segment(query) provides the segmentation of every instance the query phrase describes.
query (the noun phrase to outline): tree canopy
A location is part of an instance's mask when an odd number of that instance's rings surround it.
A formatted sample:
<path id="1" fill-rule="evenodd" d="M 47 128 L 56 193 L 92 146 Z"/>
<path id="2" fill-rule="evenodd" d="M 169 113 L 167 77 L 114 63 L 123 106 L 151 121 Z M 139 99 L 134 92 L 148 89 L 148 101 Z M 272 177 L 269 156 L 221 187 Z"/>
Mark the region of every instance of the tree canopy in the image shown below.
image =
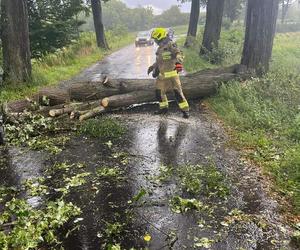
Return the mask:
<path id="1" fill-rule="evenodd" d="M 78 19 L 79 13 L 88 11 L 88 7 L 84 0 L 28 0 L 29 24 L 31 47 L 33 57 L 39 57 L 48 52 L 53 52 L 58 48 L 64 47 L 66 45 L 71 43 L 78 35 L 78 27 L 84 23 Z"/>

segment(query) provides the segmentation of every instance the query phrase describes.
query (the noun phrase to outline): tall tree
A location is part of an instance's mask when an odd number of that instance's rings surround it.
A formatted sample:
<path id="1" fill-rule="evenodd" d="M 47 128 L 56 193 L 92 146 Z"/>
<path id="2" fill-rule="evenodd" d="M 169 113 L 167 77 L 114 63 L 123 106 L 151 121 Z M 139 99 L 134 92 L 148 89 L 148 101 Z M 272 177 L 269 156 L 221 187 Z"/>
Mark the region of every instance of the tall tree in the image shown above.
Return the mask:
<path id="1" fill-rule="evenodd" d="M 218 47 L 218 42 L 220 38 L 221 29 L 222 25 L 222 21 L 224 6 L 224 0 L 208 0 L 207 5 L 206 17 L 206 21 L 204 35 L 201 49 L 200 53 L 203 54 L 210 52 L 215 48 Z"/>
<path id="2" fill-rule="evenodd" d="M 200 11 L 200 7 L 201 5 L 205 5 L 206 0 L 192 0 L 190 16 L 188 30 L 186 40 L 184 46 L 186 47 L 190 47 L 195 39 L 197 34 L 198 23 L 199 19 Z M 185 0 L 180 1 L 183 2 L 185 2 Z"/>
<path id="3" fill-rule="evenodd" d="M 3 58 L 4 80 L 11 83 L 17 84 L 22 83 L 30 78 L 32 69 L 31 66 L 31 60 L 30 47 L 29 36 L 28 19 L 27 0 L 1 0 L 1 34 L 3 50 Z"/>
<path id="4" fill-rule="evenodd" d="M 241 63 L 249 68 L 256 69 L 257 73 L 261 74 L 265 72 L 269 69 L 269 63 L 272 53 L 273 44 L 276 26 L 277 16 L 278 16 L 279 0 L 248 0 L 247 16 L 246 25 L 246 32 L 243 52 L 242 59 Z"/>
<path id="5" fill-rule="evenodd" d="M 238 19 L 242 11 L 243 7 L 244 3 L 245 5 L 245 0 L 225 0 L 224 12 L 224 16 L 228 18 L 232 22 Z"/>
<path id="6" fill-rule="evenodd" d="M 101 0 L 91 0 L 91 4 L 93 15 L 95 29 L 97 41 L 97 46 L 106 49 L 110 49 L 106 40 L 104 27 L 103 23 L 102 10 Z"/>
<path id="7" fill-rule="evenodd" d="M 288 12 L 291 5 L 295 3 L 295 0 L 280 0 L 281 4 L 281 21 L 282 25 L 284 23 Z M 299 2 L 300 4 L 300 1 Z"/>

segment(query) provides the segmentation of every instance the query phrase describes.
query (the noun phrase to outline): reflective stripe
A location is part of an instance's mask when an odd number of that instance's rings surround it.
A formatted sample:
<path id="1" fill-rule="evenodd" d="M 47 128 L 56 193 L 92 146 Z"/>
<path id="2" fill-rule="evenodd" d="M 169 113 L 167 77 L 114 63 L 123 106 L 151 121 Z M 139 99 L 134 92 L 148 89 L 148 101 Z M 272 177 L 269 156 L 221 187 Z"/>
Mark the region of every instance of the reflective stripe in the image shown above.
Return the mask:
<path id="1" fill-rule="evenodd" d="M 179 103 L 179 108 L 183 110 L 184 109 L 188 109 L 189 107 L 189 105 L 187 101 L 183 101 L 185 102 Z"/>
<path id="2" fill-rule="evenodd" d="M 162 73 L 161 75 L 165 78 L 169 78 L 176 77 L 178 74 L 176 70 L 168 72 L 166 72 Z"/>
<path id="3" fill-rule="evenodd" d="M 170 56 L 172 56 L 171 52 L 163 52 L 162 55 L 163 60 L 169 60 L 173 57 Z"/>
<path id="4" fill-rule="evenodd" d="M 160 109 L 168 108 L 168 105 L 169 107 L 168 101 L 164 101 L 166 102 L 160 102 L 159 105 Z"/>

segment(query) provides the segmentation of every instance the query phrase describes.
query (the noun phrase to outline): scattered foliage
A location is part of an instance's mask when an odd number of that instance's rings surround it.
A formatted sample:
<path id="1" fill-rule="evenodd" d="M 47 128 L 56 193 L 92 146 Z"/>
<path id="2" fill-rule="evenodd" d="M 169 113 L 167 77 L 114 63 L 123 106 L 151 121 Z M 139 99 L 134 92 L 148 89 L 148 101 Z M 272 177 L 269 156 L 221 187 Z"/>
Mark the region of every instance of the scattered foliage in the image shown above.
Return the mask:
<path id="1" fill-rule="evenodd" d="M 19 117 L 10 121 L 5 128 L 6 134 L 6 138 L 8 142 L 14 145 L 21 146 L 27 146 L 34 150 L 44 150 L 50 153 L 55 154 L 60 153 L 65 144 L 69 139 L 69 137 L 65 135 L 57 135 L 57 133 L 64 129 L 61 125 L 50 118 L 46 118 L 41 115 L 36 115 L 28 112 L 23 114 Z M 69 131 L 73 128 L 68 128 Z"/>
<path id="2" fill-rule="evenodd" d="M 174 196 L 171 201 L 170 203 L 172 211 L 175 213 L 184 213 L 190 210 L 192 210 L 201 211 L 204 207 L 201 201 L 200 201 L 196 199 L 185 199 L 178 196 Z"/>
<path id="3" fill-rule="evenodd" d="M 204 248 L 209 249 L 211 246 L 215 241 L 213 240 L 211 240 L 205 237 L 201 238 L 195 237 L 194 240 L 195 244 L 194 242 L 194 246 L 197 250 L 197 248 Z"/>
<path id="4" fill-rule="evenodd" d="M 190 165 L 180 166 L 175 168 L 166 166 L 161 166 L 159 175 L 155 179 L 160 182 L 164 182 L 170 179 L 176 180 L 179 183 L 183 190 L 193 195 L 199 195 L 212 196 L 222 198 L 226 198 L 229 194 L 229 187 L 226 183 L 226 179 L 223 174 L 218 171 L 213 162 L 205 166 L 199 165 Z"/>
<path id="5" fill-rule="evenodd" d="M 33 180 L 28 180 L 20 190 L 16 189 L 13 190 L 5 188 L 1 188 L 1 195 L 4 207 L 0 215 L 0 248 L 4 250 L 13 249 L 36 249 L 42 245 L 47 246 L 58 246 L 60 241 L 56 231 L 60 228 L 73 217 L 80 214 L 80 209 L 70 202 L 68 203 L 59 198 L 54 201 L 48 201 L 39 207 L 34 207 L 28 203 L 28 200 L 15 197 L 21 189 L 25 189 L 29 196 L 43 195 L 47 194 L 48 190 L 47 186 L 43 185 L 44 178 Z"/>

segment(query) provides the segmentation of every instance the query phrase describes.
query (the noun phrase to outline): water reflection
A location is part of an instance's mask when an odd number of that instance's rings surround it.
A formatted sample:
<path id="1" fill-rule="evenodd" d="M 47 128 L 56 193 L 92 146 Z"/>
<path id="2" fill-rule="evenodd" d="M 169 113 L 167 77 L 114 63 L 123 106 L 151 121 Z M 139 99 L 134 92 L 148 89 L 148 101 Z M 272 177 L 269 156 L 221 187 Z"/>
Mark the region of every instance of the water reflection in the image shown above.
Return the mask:
<path id="1" fill-rule="evenodd" d="M 158 149 L 158 151 L 160 155 L 161 164 L 165 165 L 169 165 L 173 166 L 177 165 L 180 161 L 179 157 L 180 157 L 181 146 L 182 142 L 186 136 L 187 131 L 188 127 L 187 124 L 183 123 L 173 124 L 168 125 L 168 120 L 164 120 L 160 121 L 159 126 L 157 133 Z"/>

